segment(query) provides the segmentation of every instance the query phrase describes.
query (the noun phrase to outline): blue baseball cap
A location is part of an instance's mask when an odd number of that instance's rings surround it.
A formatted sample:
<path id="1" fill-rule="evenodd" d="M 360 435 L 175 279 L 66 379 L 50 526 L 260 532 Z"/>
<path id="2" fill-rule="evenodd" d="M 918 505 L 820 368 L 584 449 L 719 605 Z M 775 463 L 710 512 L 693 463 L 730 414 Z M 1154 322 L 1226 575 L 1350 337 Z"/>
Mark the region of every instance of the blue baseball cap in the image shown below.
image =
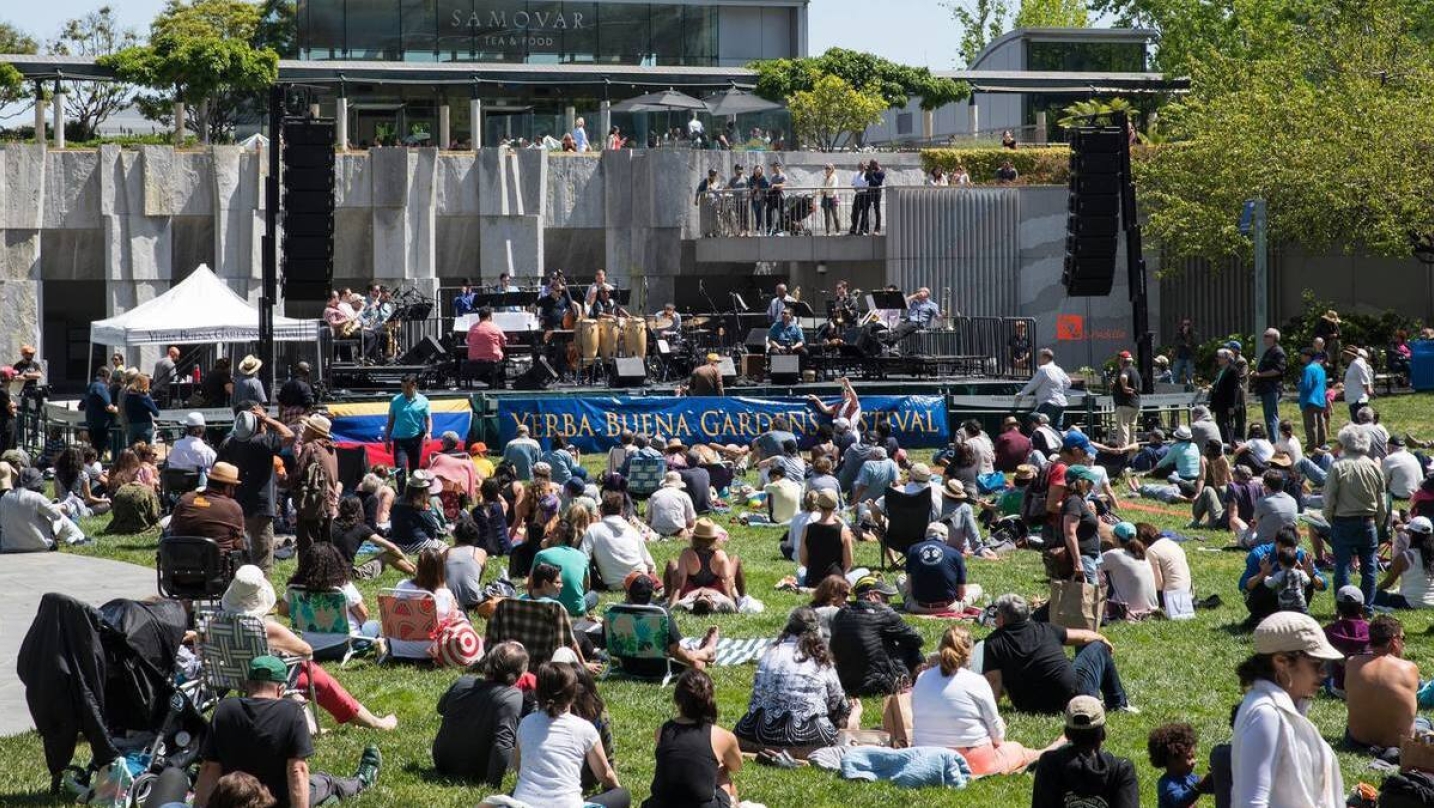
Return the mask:
<path id="1" fill-rule="evenodd" d="M 1237 340 L 1231 340 L 1226 342 L 1224 346 L 1225 348 L 1237 351 L 1242 351 L 1242 344 Z"/>
<path id="2" fill-rule="evenodd" d="M 1076 450 L 1088 452 L 1090 448 L 1090 440 L 1083 432 L 1072 430 L 1064 434 L 1062 445 L 1063 451 L 1076 451 Z"/>
<path id="3" fill-rule="evenodd" d="M 1128 541 L 1134 539 L 1137 534 L 1137 529 L 1133 523 L 1127 521 L 1123 521 L 1115 525 L 1112 532 L 1117 539 L 1124 541 Z"/>

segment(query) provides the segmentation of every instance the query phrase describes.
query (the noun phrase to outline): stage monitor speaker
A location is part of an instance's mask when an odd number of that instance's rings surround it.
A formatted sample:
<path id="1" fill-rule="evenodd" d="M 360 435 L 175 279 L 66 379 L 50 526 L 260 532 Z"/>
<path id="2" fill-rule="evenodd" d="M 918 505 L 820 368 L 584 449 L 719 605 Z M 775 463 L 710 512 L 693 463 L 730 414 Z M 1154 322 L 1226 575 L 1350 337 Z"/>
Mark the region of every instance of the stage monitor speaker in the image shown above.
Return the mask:
<path id="1" fill-rule="evenodd" d="M 538 355 L 530 369 L 525 372 L 514 381 L 514 389 L 521 390 L 541 390 L 546 389 L 559 378 L 559 373 L 555 370 L 544 356 Z"/>
<path id="2" fill-rule="evenodd" d="M 731 357 L 725 356 L 720 358 L 718 365 L 724 388 L 729 388 L 735 384 L 737 373 L 734 361 Z"/>
<path id="3" fill-rule="evenodd" d="M 793 354 L 773 354 L 768 357 L 768 373 L 770 382 L 774 384 L 796 384 L 800 378 L 800 356 Z"/>
<path id="4" fill-rule="evenodd" d="M 644 359 L 638 357 L 620 357 L 615 359 L 614 366 L 609 379 L 611 387 L 640 387 L 646 382 L 646 371 Z"/>
<path id="5" fill-rule="evenodd" d="M 442 359 L 445 354 L 442 344 L 435 338 L 427 335 L 423 340 L 414 346 L 399 357 L 397 364 L 402 365 L 428 365 Z"/>
<path id="6" fill-rule="evenodd" d="M 744 343 L 748 351 L 754 353 L 765 353 L 766 349 L 767 339 L 769 332 L 769 328 L 752 328 L 746 337 Z"/>

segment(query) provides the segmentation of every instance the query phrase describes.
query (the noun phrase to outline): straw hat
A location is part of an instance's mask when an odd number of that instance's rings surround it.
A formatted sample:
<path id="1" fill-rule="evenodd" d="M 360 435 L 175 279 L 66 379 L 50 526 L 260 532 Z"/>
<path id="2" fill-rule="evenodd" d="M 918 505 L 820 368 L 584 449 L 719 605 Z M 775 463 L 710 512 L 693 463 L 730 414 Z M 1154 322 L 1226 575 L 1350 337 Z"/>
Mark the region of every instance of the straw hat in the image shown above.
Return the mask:
<path id="1" fill-rule="evenodd" d="M 221 608 L 225 611 L 262 618 L 272 610 L 276 602 L 275 591 L 261 569 L 254 565 L 244 565 L 239 568 L 221 600 Z"/>
<path id="2" fill-rule="evenodd" d="M 1269 459 L 1269 465 L 1281 468 L 1289 468 L 1293 466 L 1293 459 L 1289 454 L 1282 452 L 1278 452 Z"/>
<path id="3" fill-rule="evenodd" d="M 1035 466 L 1030 464 L 1020 464 L 1015 471 L 1015 481 L 1027 481 L 1034 480 L 1037 475 L 1037 470 Z"/>
<path id="4" fill-rule="evenodd" d="M 915 482 L 928 482 L 932 475 L 931 471 L 929 466 L 923 463 L 917 463 L 912 466 L 909 473 L 910 479 Z"/>
<path id="5" fill-rule="evenodd" d="M 964 484 L 960 479 L 952 478 L 947 480 L 942 489 L 943 496 L 958 500 L 964 500 L 969 497 L 965 489 Z"/>
<path id="6" fill-rule="evenodd" d="M 332 422 L 327 417 L 315 414 L 307 417 L 301 421 L 301 425 L 304 430 L 324 438 L 330 438 Z"/>
<path id="7" fill-rule="evenodd" d="M 1329 309 L 1323 315 L 1323 319 L 1327 320 L 1338 325 L 1341 321 L 1339 315 L 1334 309 Z"/>
<path id="8" fill-rule="evenodd" d="M 423 489 L 433 494 L 439 493 L 442 489 L 442 481 L 426 470 L 419 469 L 410 473 L 405 487 L 410 490 Z"/>
<path id="9" fill-rule="evenodd" d="M 713 521 L 709 518 L 703 518 L 697 519 L 693 529 L 692 536 L 699 539 L 719 539 L 724 537 L 725 535 L 721 528 Z"/>
<path id="10" fill-rule="evenodd" d="M 665 451 L 671 452 L 669 451 L 686 450 L 688 447 L 679 438 L 673 437 L 668 440 L 665 446 Z"/>
<path id="11" fill-rule="evenodd" d="M 252 375 L 257 373 L 264 363 L 258 358 L 251 354 L 245 356 L 238 366 L 239 372 L 244 375 Z"/>
<path id="12" fill-rule="evenodd" d="M 232 464 L 225 462 L 219 462 L 214 464 L 207 476 L 208 483 L 215 483 L 231 485 L 240 485 L 239 473 L 237 467 Z"/>
<path id="13" fill-rule="evenodd" d="M 662 487 L 669 487 L 682 488 L 684 485 L 681 475 L 676 471 L 669 471 L 665 473 Z"/>

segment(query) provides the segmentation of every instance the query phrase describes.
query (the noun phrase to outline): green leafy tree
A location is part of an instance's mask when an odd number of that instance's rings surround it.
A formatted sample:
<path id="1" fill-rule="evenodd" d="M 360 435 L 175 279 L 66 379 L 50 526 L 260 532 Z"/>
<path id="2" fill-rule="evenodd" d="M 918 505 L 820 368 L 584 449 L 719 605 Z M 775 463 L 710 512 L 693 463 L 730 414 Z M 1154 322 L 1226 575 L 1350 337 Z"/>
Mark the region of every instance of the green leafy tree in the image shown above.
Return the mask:
<path id="1" fill-rule="evenodd" d="M 149 44 L 128 48 L 98 61 L 113 67 L 120 78 L 160 92 L 140 95 L 136 103 L 148 118 L 169 124 L 171 102 L 182 101 L 196 110 L 185 124 L 208 140 L 224 139 L 234 128 L 240 109 L 277 79 L 278 56 L 272 49 L 254 47 L 260 23 L 260 7 L 242 0 L 171 0 L 152 24 Z"/>
<path id="2" fill-rule="evenodd" d="M 39 46 L 35 40 L 10 23 L 0 21 L 0 53 L 13 54 L 32 54 L 37 52 Z M 0 61 L 0 106 L 24 100 L 28 97 L 22 76 L 14 66 Z"/>
<path id="3" fill-rule="evenodd" d="M 1089 27 L 1089 19 L 1087 6 L 1084 0 L 1022 0 L 1014 22 L 1014 28 L 1050 28 L 1054 27 L 1077 28 Z"/>
<path id="4" fill-rule="evenodd" d="M 1058 125 L 1064 128 L 1089 123 L 1096 125 L 1108 125 L 1116 113 L 1123 112 L 1132 120 L 1136 114 L 1134 106 L 1126 99 L 1117 97 L 1108 100 L 1092 99 L 1071 104 L 1063 109 L 1063 117 L 1058 120 Z"/>
<path id="5" fill-rule="evenodd" d="M 285 59 L 298 57 L 296 10 L 295 0 L 264 0 L 253 44 L 257 48 L 269 48 Z"/>
<path id="6" fill-rule="evenodd" d="M 794 92 L 787 100 L 794 130 L 800 140 L 823 151 L 831 151 L 843 145 L 855 143 L 867 127 L 880 122 L 883 111 L 889 107 L 887 100 L 874 91 L 855 88 L 838 76 L 829 74 L 816 78 L 811 89 Z"/>
<path id="7" fill-rule="evenodd" d="M 110 6 L 103 6 L 97 10 L 65 22 L 58 37 L 47 45 L 49 52 L 58 55 L 85 56 L 95 58 L 111 55 L 122 49 L 136 45 L 139 39 L 133 30 L 121 28 Z M 131 85 L 119 82 L 73 82 L 67 88 L 64 103 L 67 117 L 74 129 L 74 140 L 91 140 L 102 122 L 132 103 L 134 94 Z"/>
<path id="8" fill-rule="evenodd" d="M 1137 181 L 1149 211 L 1149 232 L 1171 255 L 1210 257 L 1249 255 L 1250 243 L 1236 231 L 1242 201 L 1259 195 L 1266 200 L 1271 244 L 1298 243 L 1309 249 L 1360 248 L 1376 254 L 1399 257 L 1411 254 L 1410 234 L 1434 234 L 1434 69 L 1434 50 L 1420 32 L 1427 23 L 1410 4 L 1396 0 L 1344 0 L 1299 28 L 1277 33 L 1287 46 L 1252 59 L 1213 53 L 1193 64 L 1191 93 L 1162 112 L 1162 129 L 1172 141 L 1137 162 Z"/>
<path id="9" fill-rule="evenodd" d="M 795 94 L 813 90 L 818 80 L 826 76 L 835 76 L 852 88 L 877 94 L 889 108 L 904 108 L 912 98 L 918 98 L 922 109 L 933 110 L 969 96 L 969 87 L 964 83 L 934 76 L 928 69 L 905 66 L 870 54 L 833 47 L 818 57 L 766 60 L 751 63 L 747 66 L 757 73 L 756 93 L 770 100 L 783 102 Z"/>
<path id="10" fill-rule="evenodd" d="M 959 45 L 959 53 L 963 65 L 968 68 L 989 43 L 1007 31 L 1010 8 L 1008 0 L 966 0 L 962 2 L 943 3 L 963 30 Z"/>

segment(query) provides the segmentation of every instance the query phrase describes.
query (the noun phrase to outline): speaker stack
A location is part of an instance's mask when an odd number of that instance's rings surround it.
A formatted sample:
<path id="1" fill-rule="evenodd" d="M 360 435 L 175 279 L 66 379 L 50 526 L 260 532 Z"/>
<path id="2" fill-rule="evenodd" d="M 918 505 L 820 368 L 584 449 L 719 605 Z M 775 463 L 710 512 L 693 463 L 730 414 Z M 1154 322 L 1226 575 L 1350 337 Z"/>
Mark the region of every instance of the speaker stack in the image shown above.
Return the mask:
<path id="1" fill-rule="evenodd" d="M 281 246 L 284 298 L 293 301 L 325 301 L 333 283 L 333 250 L 335 195 L 335 123 L 331 120 L 293 119 L 284 121 L 282 128 L 282 191 L 283 235 Z"/>
<path id="2" fill-rule="evenodd" d="M 1126 131 L 1115 127 L 1077 127 L 1070 130 L 1070 153 L 1069 208 L 1063 282 L 1070 297 L 1109 296 L 1114 282 L 1120 221 L 1124 157 L 1128 142 Z"/>

